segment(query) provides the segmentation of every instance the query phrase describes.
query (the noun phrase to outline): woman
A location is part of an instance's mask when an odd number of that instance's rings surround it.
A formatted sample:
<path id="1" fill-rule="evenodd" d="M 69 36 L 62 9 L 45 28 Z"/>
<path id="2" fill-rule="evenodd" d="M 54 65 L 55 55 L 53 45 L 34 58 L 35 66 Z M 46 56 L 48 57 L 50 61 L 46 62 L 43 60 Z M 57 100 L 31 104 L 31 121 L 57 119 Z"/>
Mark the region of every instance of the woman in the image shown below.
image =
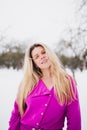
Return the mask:
<path id="1" fill-rule="evenodd" d="M 67 130 L 81 130 L 81 118 L 79 101 L 78 94 L 76 86 L 76 84 L 71 76 L 67 74 L 60 62 L 58 58 L 46 45 L 38 43 L 33 45 L 26 51 L 24 65 L 24 76 L 19 87 L 17 98 L 14 103 L 14 108 L 11 115 L 9 123 L 9 130 L 63 130 L 65 118 L 67 119 Z"/>

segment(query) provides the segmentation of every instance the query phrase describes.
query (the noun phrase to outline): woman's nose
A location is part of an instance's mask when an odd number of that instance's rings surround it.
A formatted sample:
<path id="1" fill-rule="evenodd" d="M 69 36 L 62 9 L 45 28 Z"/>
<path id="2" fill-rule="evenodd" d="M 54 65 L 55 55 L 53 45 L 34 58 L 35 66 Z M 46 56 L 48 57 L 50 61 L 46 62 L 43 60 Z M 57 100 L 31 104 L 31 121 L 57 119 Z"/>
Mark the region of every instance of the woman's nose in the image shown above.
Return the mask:
<path id="1" fill-rule="evenodd" d="M 44 57 L 44 55 L 41 55 L 40 58 L 43 59 Z"/>

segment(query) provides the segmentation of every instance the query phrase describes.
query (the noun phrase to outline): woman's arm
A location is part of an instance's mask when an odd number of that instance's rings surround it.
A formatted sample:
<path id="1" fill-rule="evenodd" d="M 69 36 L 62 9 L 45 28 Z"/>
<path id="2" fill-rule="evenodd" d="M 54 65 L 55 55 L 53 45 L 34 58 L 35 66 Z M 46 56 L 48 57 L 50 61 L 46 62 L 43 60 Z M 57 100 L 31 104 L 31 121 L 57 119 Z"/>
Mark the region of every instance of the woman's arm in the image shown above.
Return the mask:
<path id="1" fill-rule="evenodd" d="M 18 105 L 16 101 L 14 103 L 14 108 L 11 114 L 10 121 L 9 122 L 9 126 L 8 130 L 20 130 L 20 117 L 21 119 L 20 113 L 18 109 Z"/>
<path id="2" fill-rule="evenodd" d="M 72 87 L 75 89 L 76 97 L 77 99 L 72 101 L 71 103 L 67 105 L 66 113 L 67 121 L 67 130 L 81 130 L 81 117 L 80 106 L 78 93 L 76 85 L 73 79 L 70 77 Z"/>

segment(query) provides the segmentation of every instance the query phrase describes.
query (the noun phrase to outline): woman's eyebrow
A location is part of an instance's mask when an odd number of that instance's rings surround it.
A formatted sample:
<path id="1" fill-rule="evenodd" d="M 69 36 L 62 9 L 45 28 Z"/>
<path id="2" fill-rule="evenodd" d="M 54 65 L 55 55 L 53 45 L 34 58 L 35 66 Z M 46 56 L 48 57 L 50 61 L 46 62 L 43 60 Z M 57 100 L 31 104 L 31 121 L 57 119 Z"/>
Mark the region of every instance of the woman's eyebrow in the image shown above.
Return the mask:
<path id="1" fill-rule="evenodd" d="M 37 52 L 34 56 L 33 54 L 33 57 L 37 56 L 38 54 Z"/>
<path id="2" fill-rule="evenodd" d="M 38 56 L 38 53 L 37 53 L 33 55 L 33 57 Z M 41 53 L 46 50 L 44 49 L 43 49 L 39 52 Z"/>

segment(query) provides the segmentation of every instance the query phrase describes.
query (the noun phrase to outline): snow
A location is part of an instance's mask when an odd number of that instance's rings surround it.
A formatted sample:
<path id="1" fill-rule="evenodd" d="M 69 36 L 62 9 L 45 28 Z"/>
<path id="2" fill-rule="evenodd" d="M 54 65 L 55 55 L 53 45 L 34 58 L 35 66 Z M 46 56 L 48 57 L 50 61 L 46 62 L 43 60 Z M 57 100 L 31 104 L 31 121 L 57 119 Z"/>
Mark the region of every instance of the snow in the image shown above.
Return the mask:
<path id="1" fill-rule="evenodd" d="M 8 124 L 11 112 L 13 108 L 13 104 L 16 97 L 18 86 L 19 85 L 23 75 L 22 72 L 22 70 L 13 70 L 12 68 L 8 69 L 4 68 L 5 69 L 0 69 L 0 118 L 1 116 L 0 125 L 0 130 L 7 130 L 8 128 Z M 82 71 L 82 72 L 78 70 L 75 72 L 76 80 L 78 85 L 78 89 L 80 102 L 81 109 L 82 121 L 82 130 L 87 130 L 87 120 L 86 122 L 87 116 L 87 87 L 86 89 L 87 85 L 87 70 Z M 72 74 L 69 70 L 68 73 Z"/>

